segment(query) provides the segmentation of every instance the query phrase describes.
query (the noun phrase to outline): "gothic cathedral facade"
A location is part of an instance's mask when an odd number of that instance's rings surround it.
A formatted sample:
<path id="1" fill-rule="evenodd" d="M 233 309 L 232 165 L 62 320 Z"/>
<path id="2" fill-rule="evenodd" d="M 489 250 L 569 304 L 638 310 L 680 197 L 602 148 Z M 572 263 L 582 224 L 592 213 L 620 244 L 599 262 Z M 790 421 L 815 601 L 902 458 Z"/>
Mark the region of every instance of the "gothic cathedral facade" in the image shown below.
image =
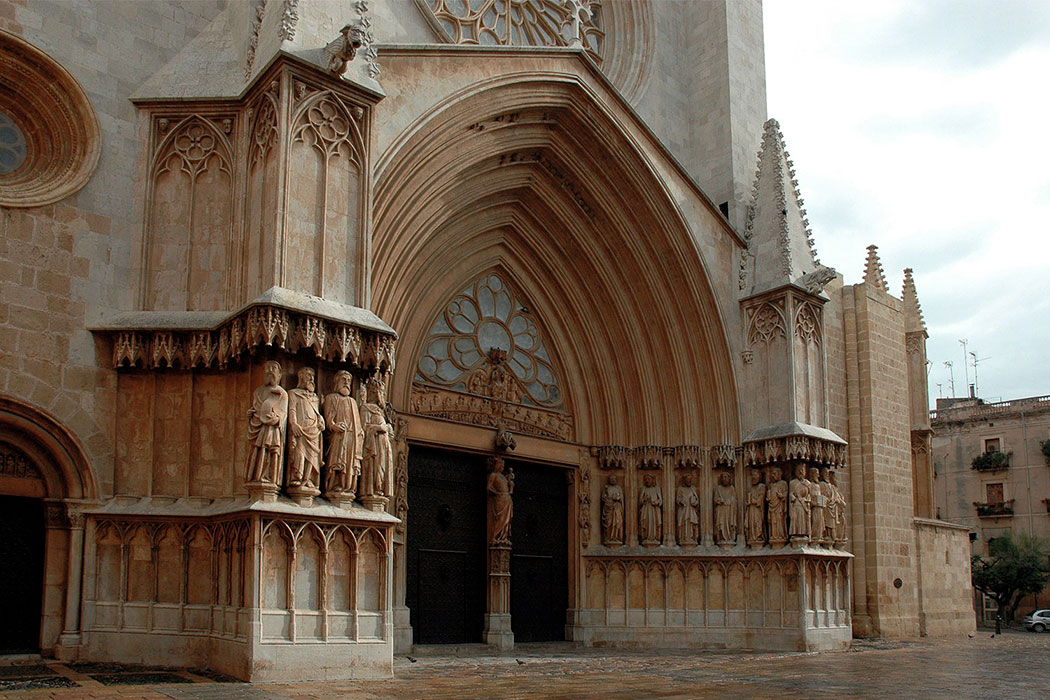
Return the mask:
<path id="1" fill-rule="evenodd" d="M 783 136 L 766 114 L 761 0 L 243 0 L 100 0 L 90 3 L 0 1 L 0 272 L 0 556 L 5 560 L 3 652 L 28 651 L 70 659 L 206 666 L 246 680 L 389 677 L 393 655 L 419 644 L 483 642 L 504 650 L 526 641 L 785 650 L 845 649 L 854 636 L 963 635 L 972 628 L 967 531 L 934 518 L 923 318 L 910 271 L 900 298 L 890 293 L 874 246 L 858 285 L 819 261 Z"/>

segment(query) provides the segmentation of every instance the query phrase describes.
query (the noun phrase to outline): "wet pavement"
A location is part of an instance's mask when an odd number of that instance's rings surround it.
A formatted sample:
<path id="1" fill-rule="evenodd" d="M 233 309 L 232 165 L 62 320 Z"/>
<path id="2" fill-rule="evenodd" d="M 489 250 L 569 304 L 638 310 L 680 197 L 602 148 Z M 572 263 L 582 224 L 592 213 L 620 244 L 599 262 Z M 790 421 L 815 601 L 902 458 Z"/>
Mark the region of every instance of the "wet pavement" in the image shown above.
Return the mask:
<path id="1" fill-rule="evenodd" d="M 1050 700 L 1050 636 L 1010 631 L 997 638 L 981 630 L 973 638 L 945 641 L 856 641 L 850 651 L 817 653 L 776 653 L 579 649 L 567 644 L 521 646 L 506 656 L 483 649 L 421 650 L 420 656 L 396 656 L 394 680 L 248 684 L 199 670 L 161 669 L 111 664 L 65 664 L 39 659 L 0 664 L 0 698 L 47 698 L 55 700 L 89 700 L 95 698 L 174 700 L 439 700 L 455 698 L 617 700 L 635 698 L 687 699 L 730 698 L 797 700 L 872 698 L 879 700 L 956 700 L 975 699 Z"/>

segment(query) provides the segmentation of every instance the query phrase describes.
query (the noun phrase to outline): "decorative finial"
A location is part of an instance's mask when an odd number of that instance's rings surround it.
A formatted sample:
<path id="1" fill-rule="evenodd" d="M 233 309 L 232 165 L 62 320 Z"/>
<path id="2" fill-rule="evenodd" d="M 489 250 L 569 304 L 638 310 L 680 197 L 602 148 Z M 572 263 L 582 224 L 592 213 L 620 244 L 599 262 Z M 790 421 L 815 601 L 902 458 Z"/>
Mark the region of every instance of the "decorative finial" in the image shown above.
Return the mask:
<path id="1" fill-rule="evenodd" d="M 888 286 L 882 265 L 877 252 L 878 248 L 875 244 L 867 246 L 868 254 L 865 269 L 864 278 L 864 282 L 872 285 L 884 292 L 888 292 Z"/>
<path id="2" fill-rule="evenodd" d="M 905 328 L 906 332 L 918 331 L 926 331 L 926 326 L 914 283 L 912 267 L 904 269 L 904 279 L 902 295 L 902 299 L 904 303 L 905 323 Z"/>

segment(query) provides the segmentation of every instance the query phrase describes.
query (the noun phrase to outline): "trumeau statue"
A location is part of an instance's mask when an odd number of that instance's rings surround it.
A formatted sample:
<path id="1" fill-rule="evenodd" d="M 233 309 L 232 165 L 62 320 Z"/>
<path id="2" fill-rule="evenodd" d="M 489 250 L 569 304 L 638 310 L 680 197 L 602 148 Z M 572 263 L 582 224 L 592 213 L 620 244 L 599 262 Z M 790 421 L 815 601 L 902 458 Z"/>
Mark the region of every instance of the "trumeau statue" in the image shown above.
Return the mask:
<path id="1" fill-rule="evenodd" d="M 735 543 L 737 531 L 737 501 L 731 472 L 727 470 L 722 470 L 719 475 L 718 483 L 714 490 L 714 504 L 715 538 L 716 543 L 723 546 L 731 545 Z"/>
<path id="2" fill-rule="evenodd" d="M 806 466 L 800 461 L 795 468 L 795 478 L 789 483 L 789 496 L 790 534 L 792 541 L 808 542 L 811 532 L 811 516 L 810 483 L 806 478 Z"/>
<path id="3" fill-rule="evenodd" d="M 823 542 L 827 501 L 821 489 L 819 469 L 811 466 L 808 473 L 810 485 L 810 497 L 811 511 L 810 515 L 811 529 L 811 539 L 814 543 Z"/>
<path id="4" fill-rule="evenodd" d="M 335 375 L 335 390 L 324 398 L 324 416 L 329 433 L 327 452 L 327 469 L 325 477 L 325 495 L 339 496 L 346 495 L 351 501 L 356 494 L 363 453 L 364 433 L 358 405 L 352 395 L 352 375 L 344 369 Z"/>
<path id="5" fill-rule="evenodd" d="M 249 449 L 246 476 L 247 483 L 264 484 L 279 487 L 281 482 L 285 428 L 288 411 L 288 394 L 279 384 L 282 373 L 281 365 L 275 361 L 269 361 L 264 364 L 265 385 L 258 387 L 254 392 L 252 405 L 248 411 L 248 428 Z"/>
<path id="6" fill-rule="evenodd" d="M 512 497 L 514 485 L 514 478 L 513 471 L 508 468 L 504 474 L 504 462 L 502 458 L 492 457 L 489 461 L 489 473 L 487 482 L 488 510 L 488 532 L 490 545 L 510 545 L 511 525 L 513 513 L 513 502 Z"/>
<path id="7" fill-rule="evenodd" d="M 696 545 L 699 537 L 699 516 L 698 512 L 699 498 L 696 490 L 692 483 L 692 475 L 687 473 L 682 478 L 681 482 L 676 491 L 676 526 L 677 544 L 682 545 Z"/>
<path id="8" fill-rule="evenodd" d="M 770 482 L 766 490 L 766 495 L 768 507 L 768 531 L 770 544 L 774 546 L 780 546 L 788 541 L 788 533 L 786 525 L 788 490 L 788 483 L 782 479 L 782 470 L 775 466 L 770 469 Z"/>
<path id="9" fill-rule="evenodd" d="M 639 512 L 638 533 L 639 539 L 643 545 L 654 546 L 661 544 L 662 530 L 662 493 L 652 474 L 646 474 L 644 478 L 644 485 L 639 495 Z"/>
<path id="10" fill-rule="evenodd" d="M 624 494 L 622 488 L 619 484 L 617 475 L 613 474 L 609 476 L 608 480 L 603 489 L 601 497 L 602 511 L 602 535 L 603 543 L 607 545 L 621 545 L 624 541 Z"/>
<path id="11" fill-rule="evenodd" d="M 381 378 L 375 377 L 368 381 L 366 399 L 360 406 L 364 435 L 361 494 L 369 496 L 390 496 L 392 491 L 390 481 L 392 476 L 393 454 L 391 439 L 392 427 L 387 422 L 385 412 L 385 387 Z"/>
<path id="12" fill-rule="evenodd" d="M 745 517 L 745 537 L 748 544 L 753 547 L 761 546 L 765 541 L 766 537 L 765 528 L 766 486 L 762 481 L 761 471 L 757 469 L 751 469 L 751 485 L 747 494 Z"/>
<path id="13" fill-rule="evenodd" d="M 321 414 L 319 397 L 315 392 L 316 386 L 314 369 L 302 367 L 297 374 L 298 386 L 289 392 L 288 407 L 289 458 L 288 475 L 288 486 L 316 490 L 320 483 L 322 436 L 325 426 L 325 422 Z"/>

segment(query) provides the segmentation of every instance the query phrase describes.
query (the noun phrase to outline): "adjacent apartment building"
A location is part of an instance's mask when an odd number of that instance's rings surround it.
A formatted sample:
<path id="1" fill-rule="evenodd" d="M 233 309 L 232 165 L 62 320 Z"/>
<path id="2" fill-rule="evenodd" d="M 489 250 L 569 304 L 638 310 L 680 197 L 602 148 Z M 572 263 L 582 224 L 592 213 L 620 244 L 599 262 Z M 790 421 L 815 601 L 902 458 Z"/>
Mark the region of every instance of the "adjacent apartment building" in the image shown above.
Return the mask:
<path id="1" fill-rule="evenodd" d="M 933 460 L 935 469 L 935 494 L 938 517 L 971 527 L 972 554 L 987 554 L 991 539 L 1013 533 L 1028 533 L 1050 538 L 1050 462 L 1042 448 L 1042 442 L 1050 439 L 1050 395 L 987 403 L 977 398 L 940 399 L 931 415 Z M 979 621 L 993 621 L 997 606 L 992 600 L 976 592 L 975 605 Z M 1021 605 L 1020 610 L 1050 606 L 1050 588 Z"/>

